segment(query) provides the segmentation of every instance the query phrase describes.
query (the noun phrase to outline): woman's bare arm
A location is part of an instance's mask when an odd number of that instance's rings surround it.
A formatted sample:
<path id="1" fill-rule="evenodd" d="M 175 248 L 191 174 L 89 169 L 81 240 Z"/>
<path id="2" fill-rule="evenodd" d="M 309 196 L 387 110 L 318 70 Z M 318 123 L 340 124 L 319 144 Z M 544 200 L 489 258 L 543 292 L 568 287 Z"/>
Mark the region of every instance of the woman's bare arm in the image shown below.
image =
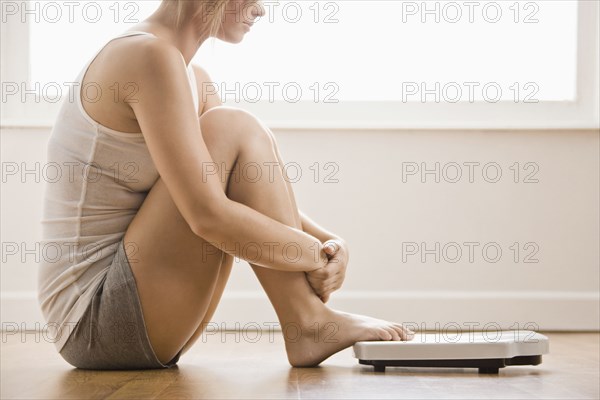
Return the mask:
<path id="1" fill-rule="evenodd" d="M 340 237 L 327 230 L 318 224 L 302 211 L 298 209 L 301 219 L 302 227 L 303 231 L 319 239 L 323 243 L 329 240 L 342 240 Z"/>
<path id="2" fill-rule="evenodd" d="M 199 114 L 200 115 L 212 108 L 223 105 L 215 84 L 206 70 L 198 65 L 192 65 L 195 74 L 200 101 Z M 300 210 L 298 210 L 301 218 L 302 230 L 307 233 L 317 238 L 323 243 L 333 239 L 342 240 L 341 238 L 326 230 Z"/>
<path id="3" fill-rule="evenodd" d="M 219 176 L 206 172 L 205 166 L 213 165 L 213 161 L 201 134 L 197 110 L 194 106 L 184 59 L 177 49 L 166 43 L 156 40 L 145 42 L 131 54 L 134 74 L 138 90 L 136 101 L 131 104 L 153 160 L 177 207 L 192 231 L 226 252 L 261 266 L 284 271 L 310 271 L 327 265 L 327 257 L 318 238 L 304 232 L 281 223 L 243 204 L 230 200 L 223 191 Z M 300 256 L 296 262 L 292 262 L 281 249 L 288 243 L 300 250 Z"/>
<path id="4" fill-rule="evenodd" d="M 217 85 L 211 79 L 207 71 L 198 65 L 191 64 L 195 74 L 197 89 L 199 97 L 199 106 L 198 115 L 201 115 L 212 108 L 223 105 L 219 95 Z"/>

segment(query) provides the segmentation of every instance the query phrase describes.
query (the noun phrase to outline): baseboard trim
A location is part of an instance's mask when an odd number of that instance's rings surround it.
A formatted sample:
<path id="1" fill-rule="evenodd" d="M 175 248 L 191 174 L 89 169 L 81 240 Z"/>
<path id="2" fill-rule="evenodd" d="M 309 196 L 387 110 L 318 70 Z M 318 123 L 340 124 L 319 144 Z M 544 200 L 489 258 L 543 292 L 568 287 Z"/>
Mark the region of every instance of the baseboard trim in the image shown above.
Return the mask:
<path id="1" fill-rule="evenodd" d="M 329 304 L 333 308 L 413 325 L 421 330 L 444 330 L 453 331 L 460 329 L 530 329 L 552 331 L 600 331 L 600 294 L 596 292 L 553 291 L 519 292 L 496 291 L 492 292 L 471 292 L 431 291 L 422 292 L 364 291 L 346 291 L 333 294 Z M 226 292 L 212 321 L 215 327 L 228 330 L 278 327 L 276 316 L 265 294 L 259 291 Z M 44 330 L 45 322 L 38 307 L 36 293 L 29 291 L 0 292 L 0 318 L 3 330 Z"/>

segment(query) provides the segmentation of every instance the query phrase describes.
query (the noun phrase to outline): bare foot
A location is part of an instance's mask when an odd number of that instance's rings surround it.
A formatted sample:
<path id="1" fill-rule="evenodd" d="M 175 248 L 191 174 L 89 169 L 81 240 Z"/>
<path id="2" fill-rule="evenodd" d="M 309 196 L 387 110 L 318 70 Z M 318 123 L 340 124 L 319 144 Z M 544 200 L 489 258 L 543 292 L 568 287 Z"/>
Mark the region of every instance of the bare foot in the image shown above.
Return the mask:
<path id="1" fill-rule="evenodd" d="M 350 346 L 359 341 L 404 341 L 413 339 L 413 332 L 399 324 L 365 316 L 326 309 L 324 314 L 311 323 L 290 323 L 282 325 L 288 359 L 291 365 L 295 367 L 314 367 L 332 355 Z"/>

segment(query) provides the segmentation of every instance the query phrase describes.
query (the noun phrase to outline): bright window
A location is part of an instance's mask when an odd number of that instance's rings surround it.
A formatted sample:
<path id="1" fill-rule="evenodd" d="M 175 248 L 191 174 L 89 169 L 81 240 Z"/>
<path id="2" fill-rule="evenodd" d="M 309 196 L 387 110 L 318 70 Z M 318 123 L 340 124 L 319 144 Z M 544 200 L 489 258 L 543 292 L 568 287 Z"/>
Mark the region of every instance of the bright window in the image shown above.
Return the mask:
<path id="1" fill-rule="evenodd" d="M 239 45 L 207 40 L 193 61 L 208 70 L 226 104 L 244 108 L 254 113 L 271 127 L 298 129 L 497 129 L 598 128 L 600 116 L 599 81 L 600 4 L 596 1 L 580 0 L 417 1 L 381 0 L 262 0 L 267 12 Z M 105 43 L 147 17 L 159 7 L 160 0 L 128 0 L 18 1 L 2 0 L 1 69 L 3 90 L 2 126 L 51 126 L 55 120 L 60 104 L 60 95 L 53 96 L 53 88 L 63 88 L 62 95 L 83 67 Z"/>
<path id="2" fill-rule="evenodd" d="M 241 44 L 233 45 L 217 41 L 213 47 L 210 41 L 201 48 L 194 61 L 207 69 L 228 103 L 240 98 L 247 101 L 270 100 L 330 102 L 341 101 L 421 101 L 432 102 L 481 101 L 573 101 L 576 94 L 577 25 L 577 1 L 426 1 L 302 1 L 264 1 L 267 13 L 252 29 Z M 31 81 L 43 84 L 71 82 L 84 64 L 103 43 L 153 12 L 160 1 L 76 1 L 70 9 L 62 2 L 36 2 L 41 16 L 39 22 L 31 23 Z M 69 10 L 74 18 L 69 21 Z"/>

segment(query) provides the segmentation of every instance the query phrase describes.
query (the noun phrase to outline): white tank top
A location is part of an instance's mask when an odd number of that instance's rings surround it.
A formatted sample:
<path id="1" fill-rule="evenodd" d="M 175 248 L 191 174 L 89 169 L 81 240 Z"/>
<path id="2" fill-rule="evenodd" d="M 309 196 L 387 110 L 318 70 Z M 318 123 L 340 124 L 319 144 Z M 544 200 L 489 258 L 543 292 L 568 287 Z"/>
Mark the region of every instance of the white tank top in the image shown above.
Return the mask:
<path id="1" fill-rule="evenodd" d="M 119 132 L 97 123 L 84 110 L 80 96 L 81 83 L 86 71 L 103 46 L 81 71 L 62 104 L 47 145 L 47 173 L 44 182 L 44 191 L 42 224 L 41 259 L 38 277 L 38 301 L 48 329 L 47 340 L 53 341 L 59 352 L 90 302 L 92 297 L 108 270 L 118 245 L 149 191 L 159 176 L 151 157 L 142 134 Z M 190 63 L 188 73 L 196 108 L 199 100 L 194 72 Z M 152 34 L 140 31 L 128 31 L 110 40 L 133 35 Z"/>

